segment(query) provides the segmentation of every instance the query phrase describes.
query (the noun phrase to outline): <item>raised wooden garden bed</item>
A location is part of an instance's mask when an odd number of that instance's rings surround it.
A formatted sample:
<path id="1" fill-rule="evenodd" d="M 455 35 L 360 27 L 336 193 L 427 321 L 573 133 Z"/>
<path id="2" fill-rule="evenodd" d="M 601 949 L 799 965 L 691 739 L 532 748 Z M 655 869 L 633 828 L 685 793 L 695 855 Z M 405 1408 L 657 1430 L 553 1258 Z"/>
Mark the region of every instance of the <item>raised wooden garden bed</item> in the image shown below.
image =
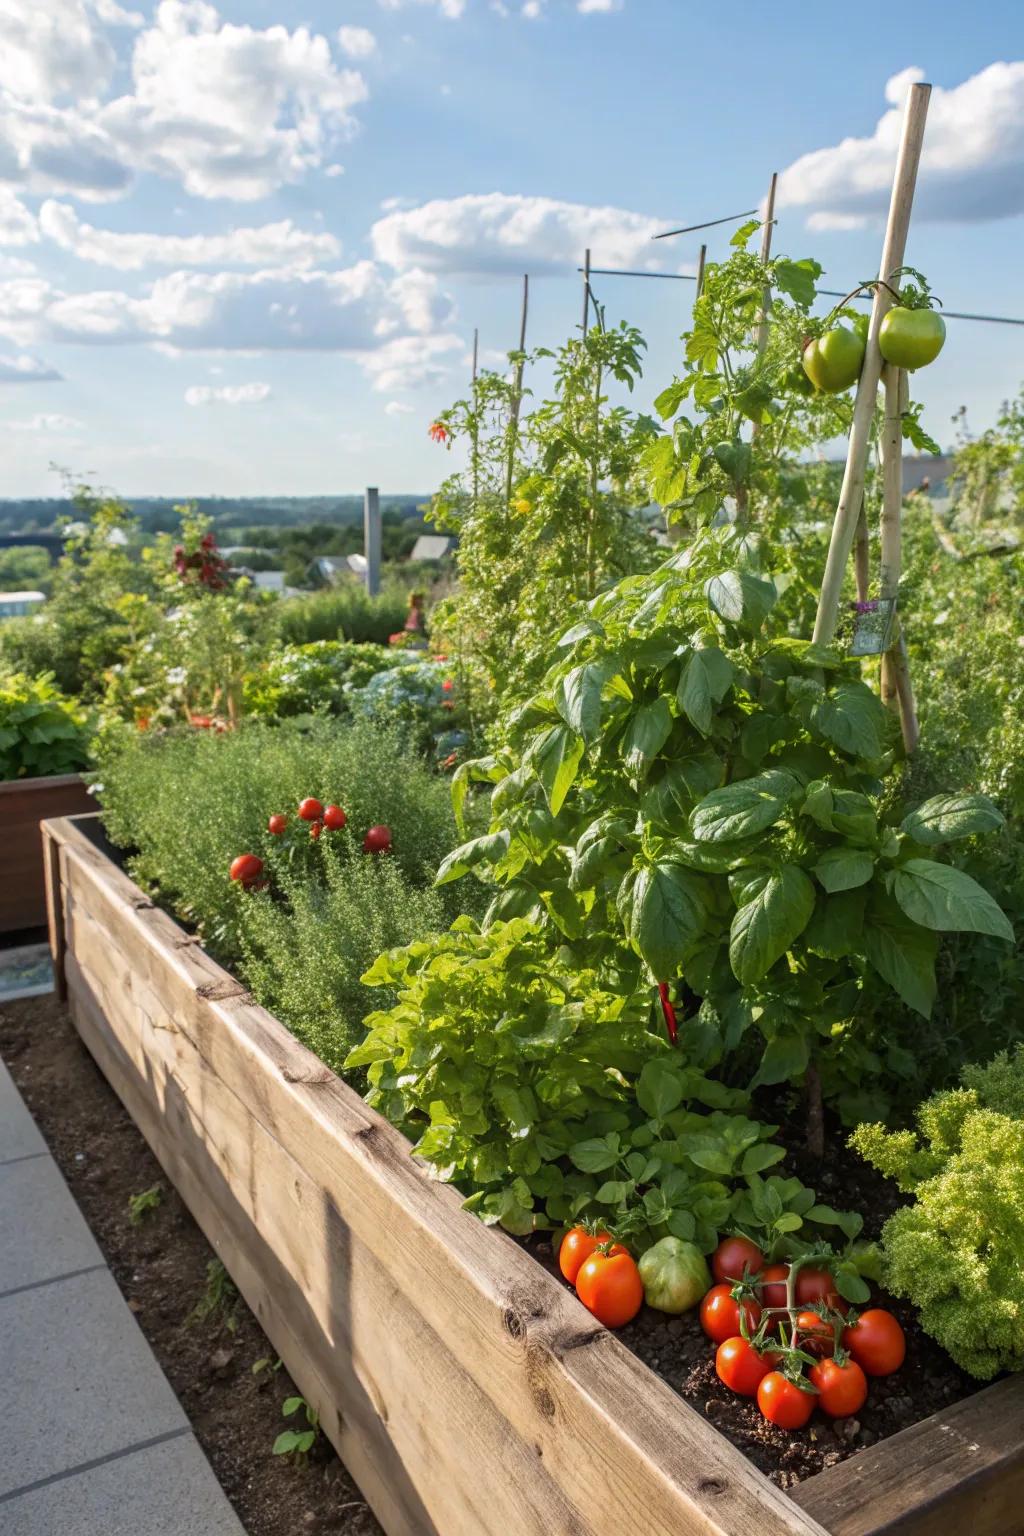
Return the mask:
<path id="1" fill-rule="evenodd" d="M 303 1046 L 120 871 L 105 849 L 97 817 L 46 824 L 51 936 L 58 978 L 82 1038 L 143 1132 L 321 1421 L 390 1536 L 748 1536 L 857 1536 L 968 1531 L 977 1536 L 1020 1530 L 1024 1483 L 1024 1380 L 1006 1381 L 859 1454 L 785 1495 L 603 1328 L 511 1239 L 484 1227 L 412 1160 L 405 1140 Z"/>
<path id="2" fill-rule="evenodd" d="M 93 810 L 94 804 L 79 774 L 0 781 L 0 929 L 2 933 L 44 926 L 46 922 L 46 903 L 40 842 L 40 821 L 50 818 L 73 816 Z"/>

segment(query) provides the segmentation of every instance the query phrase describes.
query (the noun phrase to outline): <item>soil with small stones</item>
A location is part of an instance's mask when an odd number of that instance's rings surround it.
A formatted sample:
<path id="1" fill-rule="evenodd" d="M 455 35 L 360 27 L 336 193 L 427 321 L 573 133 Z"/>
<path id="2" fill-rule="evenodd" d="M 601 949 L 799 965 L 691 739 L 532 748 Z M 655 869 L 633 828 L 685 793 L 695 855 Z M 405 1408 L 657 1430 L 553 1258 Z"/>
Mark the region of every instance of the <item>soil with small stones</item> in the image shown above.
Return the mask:
<path id="1" fill-rule="evenodd" d="M 715 1346 L 702 1332 L 696 1310 L 676 1319 L 644 1306 L 635 1320 L 618 1332 L 620 1340 L 749 1457 L 764 1474 L 784 1490 L 976 1392 L 979 1384 L 958 1370 L 938 1344 L 921 1330 L 913 1307 L 878 1292 L 869 1304 L 884 1306 L 897 1316 L 906 1334 L 907 1350 L 904 1366 L 890 1377 L 870 1379 L 868 1400 L 856 1417 L 833 1421 L 817 1411 L 804 1431 L 782 1431 L 763 1418 L 754 1400 L 739 1397 L 723 1386 L 715 1373 Z M 799 1146 L 791 1146 L 786 1168 L 817 1191 L 819 1198 L 837 1209 L 857 1209 L 865 1215 L 864 1237 L 873 1239 L 902 1198 L 893 1186 L 846 1147 L 841 1133 L 829 1136 L 824 1165 L 816 1164 Z M 528 1239 L 527 1247 L 563 1284 L 551 1244 Z M 766 1109 L 762 1119 L 774 1119 L 774 1112 Z"/>
<path id="2" fill-rule="evenodd" d="M 196 1435 L 249 1536 L 382 1536 L 380 1528 L 347 1472 L 322 1435 L 303 1466 L 271 1453 L 276 1436 L 293 1422 L 282 1418 L 282 1403 L 297 1391 L 255 1319 L 238 1296 L 203 1321 L 192 1315 L 207 1293 L 208 1267 L 215 1256 L 135 1126 L 81 1044 L 64 1009 L 50 996 L 0 1004 L 0 1053 L 41 1130 L 118 1283 L 193 1426 Z M 135 1225 L 129 1215 L 129 1199 L 159 1185 L 160 1202 Z"/>

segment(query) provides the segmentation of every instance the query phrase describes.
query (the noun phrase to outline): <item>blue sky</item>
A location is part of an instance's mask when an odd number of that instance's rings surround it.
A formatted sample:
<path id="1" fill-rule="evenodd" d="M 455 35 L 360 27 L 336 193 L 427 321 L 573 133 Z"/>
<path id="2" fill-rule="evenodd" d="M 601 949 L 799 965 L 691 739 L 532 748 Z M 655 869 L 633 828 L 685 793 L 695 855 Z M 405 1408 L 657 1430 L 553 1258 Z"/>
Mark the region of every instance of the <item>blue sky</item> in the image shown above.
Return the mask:
<path id="1" fill-rule="evenodd" d="M 899 106 L 910 78 L 935 84 L 908 260 L 924 269 L 947 308 L 1024 315 L 1019 276 L 1024 217 L 1024 78 L 1018 5 L 991 3 L 965 14 L 962 4 L 824 5 L 699 7 L 672 0 L 323 0 L 300 7 L 282 0 L 162 0 L 0 0 L 0 432 L 0 495 L 54 493 L 53 461 L 131 494 L 239 494 L 431 489 L 448 466 L 425 434 L 431 416 L 465 387 L 473 326 L 492 365 L 516 339 L 521 271 L 531 271 L 530 344 L 556 345 L 579 320 L 578 263 L 588 242 L 596 264 L 693 269 L 699 235 L 652 246 L 651 231 L 755 206 L 775 169 L 783 173 L 776 250 L 821 259 L 831 288 L 846 288 L 876 271 Z M 984 428 L 1024 377 L 1024 330 L 951 321 L 943 358 L 916 382 L 934 436 L 949 441 L 951 412 L 966 402 L 973 428 Z M 671 378 L 693 291 L 686 283 L 602 279 L 594 284 L 611 317 L 636 322 L 650 343 L 641 407 Z M 708 231 L 710 257 L 726 252 L 726 229 Z"/>

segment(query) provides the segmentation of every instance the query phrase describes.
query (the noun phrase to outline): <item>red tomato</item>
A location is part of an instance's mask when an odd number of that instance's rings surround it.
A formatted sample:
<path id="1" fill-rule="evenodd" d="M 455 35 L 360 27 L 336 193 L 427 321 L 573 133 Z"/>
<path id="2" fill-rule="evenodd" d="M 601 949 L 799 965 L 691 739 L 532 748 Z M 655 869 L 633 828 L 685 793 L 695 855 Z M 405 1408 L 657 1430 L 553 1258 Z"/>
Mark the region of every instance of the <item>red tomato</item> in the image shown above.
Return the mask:
<path id="1" fill-rule="evenodd" d="M 310 796 L 302 800 L 298 808 L 298 814 L 301 819 L 312 822 L 320 819 L 323 813 L 323 807 L 320 801 Z"/>
<path id="2" fill-rule="evenodd" d="M 253 854 L 247 853 L 235 858 L 230 867 L 230 879 L 247 885 L 256 880 L 261 874 L 263 867 L 263 861 Z"/>
<path id="3" fill-rule="evenodd" d="M 705 1295 L 700 1306 L 700 1322 L 705 1334 L 717 1344 L 741 1334 L 740 1314 L 742 1305 L 731 1296 L 731 1286 L 727 1284 L 714 1285 Z M 761 1315 L 761 1309 L 757 1302 L 751 1299 L 745 1299 L 742 1304 L 748 1332 L 752 1334 L 756 1331 Z"/>
<path id="4" fill-rule="evenodd" d="M 796 1301 L 803 1308 L 823 1301 L 829 1306 L 845 1313 L 846 1307 L 836 1290 L 834 1276 L 827 1270 L 807 1267 L 798 1271 L 795 1286 Z"/>
<path id="5" fill-rule="evenodd" d="M 268 830 L 271 835 L 278 836 L 282 835 L 285 831 L 287 826 L 287 816 L 280 814 L 272 814 L 268 821 Z"/>
<path id="6" fill-rule="evenodd" d="M 764 1264 L 764 1255 L 754 1242 L 742 1236 L 723 1238 L 712 1257 L 711 1268 L 717 1282 L 736 1281 L 743 1279 L 745 1269 L 752 1274 L 760 1272 Z"/>
<path id="7" fill-rule="evenodd" d="M 367 853 L 378 853 L 390 851 L 392 843 L 391 832 L 389 827 L 385 825 L 374 825 L 369 828 L 363 841 L 363 851 Z"/>
<path id="8" fill-rule="evenodd" d="M 347 817 L 343 809 L 335 804 L 330 804 L 325 809 L 323 815 L 324 825 L 330 830 L 340 830 L 346 825 Z"/>
<path id="9" fill-rule="evenodd" d="M 885 1309 L 875 1308 L 864 1311 L 853 1325 L 845 1329 L 842 1338 L 843 1345 L 868 1376 L 884 1376 L 897 1371 L 903 1363 L 906 1350 L 905 1336 L 899 1321 Z"/>
<path id="10" fill-rule="evenodd" d="M 797 1334 L 796 1345 L 808 1353 L 822 1357 L 832 1354 L 835 1335 L 833 1327 L 814 1311 L 801 1311 L 796 1318 Z"/>
<path id="11" fill-rule="evenodd" d="M 576 1226 L 566 1232 L 559 1249 L 559 1265 L 562 1275 L 569 1283 L 574 1285 L 579 1271 L 583 1264 L 595 1251 L 598 1247 L 611 1241 L 609 1233 L 600 1232 L 595 1235 L 588 1232 L 582 1227 Z M 626 1250 L 617 1245 L 614 1251 L 625 1252 Z"/>
<path id="12" fill-rule="evenodd" d="M 803 1427 L 811 1417 L 815 1404 L 815 1394 L 802 1388 L 779 1372 L 773 1371 L 763 1377 L 757 1389 L 757 1403 L 764 1417 L 782 1429 L 791 1430 Z"/>
<path id="13" fill-rule="evenodd" d="M 584 1261 L 577 1274 L 576 1289 L 578 1297 L 589 1310 L 608 1328 L 619 1328 L 632 1320 L 639 1311 L 644 1299 L 643 1285 L 636 1262 L 625 1250 L 606 1252 L 597 1251 Z"/>
<path id="14" fill-rule="evenodd" d="M 833 1359 L 827 1359 L 812 1367 L 809 1372 L 810 1381 L 818 1388 L 818 1401 L 823 1411 L 832 1418 L 845 1418 L 857 1413 L 863 1406 L 867 1398 L 868 1388 L 866 1377 L 860 1365 L 853 1358 L 840 1365 Z"/>
<path id="15" fill-rule="evenodd" d="M 323 823 L 319 820 L 315 820 L 310 825 L 309 832 L 311 840 L 319 840 L 321 833 Z"/>
<path id="16" fill-rule="evenodd" d="M 739 1395 L 754 1397 L 757 1393 L 760 1382 L 778 1364 L 779 1356 L 770 1352 L 759 1354 L 749 1342 L 739 1335 L 721 1342 L 716 1353 L 716 1372 L 724 1384 Z"/>
<path id="17" fill-rule="evenodd" d="M 760 1278 L 760 1298 L 763 1306 L 767 1308 L 784 1308 L 786 1304 L 787 1289 L 786 1283 L 789 1272 L 789 1265 L 782 1263 L 767 1265 Z"/>

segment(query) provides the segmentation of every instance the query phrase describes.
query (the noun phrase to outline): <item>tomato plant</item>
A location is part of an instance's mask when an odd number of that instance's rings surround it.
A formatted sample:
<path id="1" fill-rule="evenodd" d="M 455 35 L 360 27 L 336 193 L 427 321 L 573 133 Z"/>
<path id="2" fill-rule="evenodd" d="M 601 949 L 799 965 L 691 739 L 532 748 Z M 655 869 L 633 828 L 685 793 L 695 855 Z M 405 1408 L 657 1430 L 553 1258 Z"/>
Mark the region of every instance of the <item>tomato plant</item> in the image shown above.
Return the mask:
<path id="1" fill-rule="evenodd" d="M 720 1344 L 733 1337 L 744 1335 L 740 1320 L 745 1323 L 747 1334 L 754 1334 L 761 1319 L 761 1309 L 757 1302 L 751 1298 L 736 1299 L 733 1295 L 733 1285 L 726 1283 L 713 1285 L 706 1293 L 701 1303 L 699 1316 L 703 1330 L 713 1342 Z"/>
<path id="2" fill-rule="evenodd" d="M 233 860 L 230 869 L 230 879 L 245 885 L 250 885 L 259 878 L 263 870 L 263 860 L 249 852 L 238 856 Z"/>
<path id="3" fill-rule="evenodd" d="M 339 830 L 345 827 L 347 820 L 346 814 L 342 808 L 334 804 L 328 804 L 324 810 L 323 815 L 323 822 L 325 827 L 330 830 Z"/>
<path id="4" fill-rule="evenodd" d="M 268 820 L 268 830 L 271 835 L 276 837 L 281 836 L 285 833 L 288 823 L 288 819 L 286 815 L 279 813 L 275 813 L 270 816 Z"/>
<path id="5" fill-rule="evenodd" d="M 791 1430 L 802 1428 L 812 1416 L 816 1401 L 816 1393 L 802 1384 L 802 1378 L 795 1379 L 779 1371 L 771 1371 L 763 1377 L 758 1386 L 756 1395 L 759 1408 L 766 1419 L 782 1429 Z"/>
<path id="6" fill-rule="evenodd" d="M 821 1361 L 810 1368 L 809 1379 L 818 1392 L 818 1403 L 825 1414 L 833 1418 L 844 1418 L 856 1414 L 863 1406 L 868 1396 L 868 1384 L 863 1370 L 856 1360 L 844 1356 Z"/>
<path id="7" fill-rule="evenodd" d="M 880 1308 L 872 1308 L 861 1313 L 854 1323 L 843 1331 L 842 1343 L 865 1373 L 872 1376 L 886 1376 L 896 1371 L 903 1365 L 906 1349 L 905 1335 L 899 1321 L 889 1312 Z"/>
<path id="8" fill-rule="evenodd" d="M 571 1284 L 575 1284 L 576 1278 L 583 1263 L 601 1246 L 611 1244 L 612 1240 L 608 1233 L 600 1230 L 593 1232 L 581 1226 L 574 1226 L 567 1231 L 559 1247 L 559 1268 L 564 1278 Z"/>
<path id="9" fill-rule="evenodd" d="M 715 1359 L 716 1373 L 724 1384 L 739 1395 L 753 1397 L 757 1395 L 760 1383 L 775 1367 L 778 1362 L 778 1356 L 771 1352 L 761 1352 L 740 1335 L 725 1340 L 718 1347 Z"/>
<path id="10" fill-rule="evenodd" d="M 362 847 L 364 852 L 377 854 L 390 851 L 392 846 L 392 837 L 390 828 L 382 823 L 370 827 L 364 837 Z"/>
<path id="11" fill-rule="evenodd" d="M 319 800 L 313 797 L 305 797 L 298 806 L 298 816 L 303 820 L 309 822 L 317 821 L 323 816 L 323 805 Z"/>
<path id="12" fill-rule="evenodd" d="M 712 1259 L 712 1270 L 716 1280 L 720 1282 L 729 1281 L 734 1282 L 748 1278 L 754 1278 L 764 1267 L 764 1254 L 753 1241 L 740 1235 L 723 1239 L 716 1249 Z"/>
<path id="13" fill-rule="evenodd" d="M 935 302 L 926 280 L 914 268 L 902 267 L 893 277 L 909 274 L 912 280 L 900 289 L 897 302 L 883 317 L 879 333 L 879 349 L 884 359 L 894 366 L 913 371 L 934 361 L 944 345 L 946 331 L 943 319 L 932 307 Z"/>

